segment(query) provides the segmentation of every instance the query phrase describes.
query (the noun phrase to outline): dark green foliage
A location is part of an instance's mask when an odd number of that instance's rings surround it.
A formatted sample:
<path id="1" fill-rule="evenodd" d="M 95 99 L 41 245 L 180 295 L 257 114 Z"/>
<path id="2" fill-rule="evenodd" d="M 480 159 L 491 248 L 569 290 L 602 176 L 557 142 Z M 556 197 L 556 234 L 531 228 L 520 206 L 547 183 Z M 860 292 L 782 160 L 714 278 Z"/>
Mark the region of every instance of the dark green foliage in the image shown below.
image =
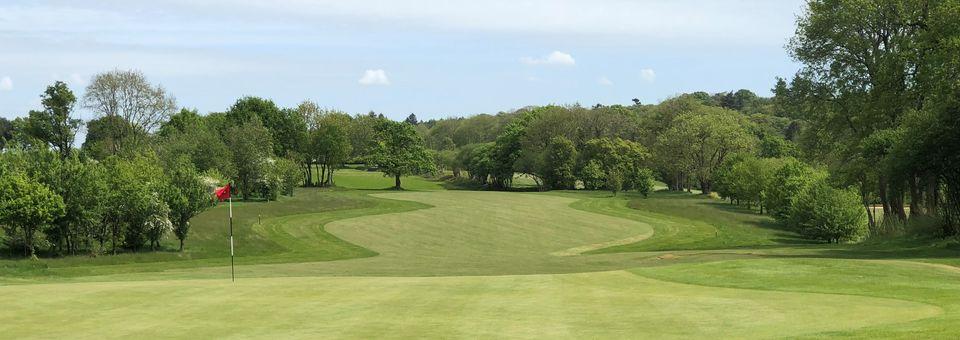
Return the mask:
<path id="1" fill-rule="evenodd" d="M 458 163 L 462 164 L 464 168 L 468 173 L 469 177 L 482 185 L 486 185 L 490 174 L 492 170 L 492 161 L 490 157 L 492 153 L 494 143 L 485 143 L 481 144 L 469 144 L 462 147 L 457 155 L 457 159 Z"/>
<path id="2" fill-rule="evenodd" d="M 763 158 L 774 158 L 795 157 L 799 157 L 799 151 L 796 146 L 796 145 L 779 135 L 768 134 L 760 139 L 759 148 L 759 156 Z"/>
<path id="3" fill-rule="evenodd" d="M 213 201 L 208 187 L 200 175 L 186 157 L 179 157 L 171 164 L 166 166 L 164 170 L 169 180 L 169 184 L 164 193 L 164 198 L 169 210 L 169 219 L 172 224 L 173 232 L 179 241 L 179 250 L 183 251 L 184 244 L 189 232 L 191 218 L 213 205 Z"/>
<path id="4" fill-rule="evenodd" d="M 259 120 L 261 125 L 266 128 L 271 138 L 272 154 L 279 156 L 285 156 L 289 153 L 301 150 L 306 132 L 306 123 L 302 114 L 296 110 L 290 109 L 279 109 L 272 100 L 255 97 L 246 97 L 238 100 L 226 113 L 226 119 L 233 124 L 239 126 L 247 124 L 253 121 L 255 117 Z"/>
<path id="5" fill-rule="evenodd" d="M 412 114 L 408 115 L 404 121 L 404 123 L 406 123 L 412 125 L 417 125 L 420 123 L 419 122 L 415 114 L 411 113 Z"/>
<path id="6" fill-rule="evenodd" d="M 856 241 L 867 234 L 867 216 L 861 204 L 859 195 L 854 190 L 833 188 L 823 181 L 819 181 L 809 186 L 797 199 L 790 208 L 790 216 L 788 220 L 788 225 L 807 237 L 829 242 Z"/>
<path id="7" fill-rule="evenodd" d="M 575 184 L 576 179 L 574 173 L 577 160 L 577 152 L 572 142 L 562 136 L 558 136 L 551 139 L 543 153 L 542 170 L 544 184 L 549 188 L 554 189 L 573 189 Z"/>
<path id="8" fill-rule="evenodd" d="M 612 192 L 615 197 L 623 188 L 624 180 L 624 176 L 620 169 L 614 169 L 606 173 L 606 180 L 605 187 Z"/>
<path id="9" fill-rule="evenodd" d="M 225 133 L 226 144 L 233 154 L 233 165 L 237 173 L 237 187 L 244 199 L 248 199 L 260 190 L 264 179 L 266 162 L 272 157 L 273 144 L 269 130 L 262 125 L 258 117 L 253 116 L 248 122 L 228 128 Z"/>
<path id="10" fill-rule="evenodd" d="M 64 204 L 62 198 L 47 187 L 21 173 L 8 172 L 0 176 L 0 225 L 4 226 L 9 244 L 13 247 L 19 245 L 23 247 L 25 256 L 34 256 L 36 245 L 36 234 L 45 227 L 49 225 L 64 214 Z"/>
<path id="11" fill-rule="evenodd" d="M 585 189 L 592 190 L 598 190 L 603 188 L 606 184 L 606 174 L 600 162 L 595 159 L 590 159 L 580 170 L 580 177 L 583 183 Z"/>
<path id="12" fill-rule="evenodd" d="M 13 139 L 13 125 L 11 121 L 5 118 L 0 117 L 0 151 L 6 148 L 6 144 Z"/>
<path id="13" fill-rule="evenodd" d="M 95 159 L 102 160 L 111 155 L 115 155 L 120 153 L 124 150 L 130 150 L 125 154 L 131 154 L 141 147 L 143 138 L 142 134 L 120 116 L 104 116 L 87 122 L 87 136 L 82 146 L 82 150 L 86 155 Z M 129 133 L 121 133 L 117 131 L 126 131 Z"/>
<path id="14" fill-rule="evenodd" d="M 81 120 L 70 117 L 77 98 L 65 83 L 58 81 L 47 88 L 41 97 L 41 103 L 45 109 L 41 111 L 31 111 L 27 120 L 26 133 L 33 138 L 54 148 L 62 159 L 68 158 L 72 151 L 72 146 L 76 132 L 81 124 Z"/>
<path id="15" fill-rule="evenodd" d="M 338 111 L 318 111 L 318 115 L 312 117 L 310 126 L 308 147 L 305 153 L 310 160 L 322 166 L 318 175 L 321 185 L 334 185 L 333 172 L 348 160 L 352 152 L 353 146 L 350 139 L 351 126 L 355 123 L 349 115 Z"/>
<path id="16" fill-rule="evenodd" d="M 766 201 L 770 214 L 781 221 L 786 221 L 789 217 L 791 209 L 804 191 L 812 184 L 824 181 L 826 177 L 826 173 L 817 170 L 799 160 L 790 158 L 785 160 L 783 164 L 775 172 L 767 190 Z"/>
<path id="17" fill-rule="evenodd" d="M 401 176 L 412 174 L 430 173 L 436 170 L 433 161 L 423 145 L 423 141 L 410 124 L 393 122 L 388 120 L 383 120 L 378 127 L 377 139 L 373 152 L 369 159 L 369 163 L 375 164 L 384 175 L 395 177 L 395 184 L 394 189 L 401 189 Z"/>
<path id="18" fill-rule="evenodd" d="M 583 166 L 580 171 L 581 177 L 585 187 L 589 189 L 598 189 L 599 183 L 604 183 L 604 188 L 612 191 L 627 190 L 636 190 L 646 196 L 652 189 L 652 172 L 646 166 L 647 162 L 650 157 L 645 148 L 638 143 L 618 138 L 600 138 L 587 141 L 583 148 L 580 162 Z M 618 187 L 610 187 L 616 183 Z M 612 178 L 614 172 L 617 178 Z"/>

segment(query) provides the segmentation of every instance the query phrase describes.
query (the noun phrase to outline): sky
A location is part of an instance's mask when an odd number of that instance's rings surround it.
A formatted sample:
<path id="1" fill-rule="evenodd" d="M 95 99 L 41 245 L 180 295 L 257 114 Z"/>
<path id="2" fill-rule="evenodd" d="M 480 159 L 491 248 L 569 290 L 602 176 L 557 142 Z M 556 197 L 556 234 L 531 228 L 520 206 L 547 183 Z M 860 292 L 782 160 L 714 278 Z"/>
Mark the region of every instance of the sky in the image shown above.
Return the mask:
<path id="1" fill-rule="evenodd" d="M 281 0 L 26 1 L 6 0 L 0 2 L 0 117 L 15 118 L 40 107 L 40 93 L 56 80 L 66 81 L 79 97 L 94 74 L 117 69 L 140 69 L 152 83 L 161 85 L 175 96 L 180 106 L 207 112 L 224 111 L 239 98 L 248 95 L 270 98 L 283 107 L 292 107 L 305 100 L 353 113 L 374 111 L 398 120 L 413 112 L 422 119 L 507 111 L 531 105 L 562 104 L 629 104 L 634 97 L 651 104 L 688 91 L 720 92 L 745 88 L 767 97 L 777 77 L 790 77 L 799 69 L 784 47 L 793 33 L 796 17 L 803 9 L 803 0 L 574 0 L 406 1 L 370 0 L 339 1 Z M 78 116 L 88 120 L 95 114 L 77 107 Z"/>

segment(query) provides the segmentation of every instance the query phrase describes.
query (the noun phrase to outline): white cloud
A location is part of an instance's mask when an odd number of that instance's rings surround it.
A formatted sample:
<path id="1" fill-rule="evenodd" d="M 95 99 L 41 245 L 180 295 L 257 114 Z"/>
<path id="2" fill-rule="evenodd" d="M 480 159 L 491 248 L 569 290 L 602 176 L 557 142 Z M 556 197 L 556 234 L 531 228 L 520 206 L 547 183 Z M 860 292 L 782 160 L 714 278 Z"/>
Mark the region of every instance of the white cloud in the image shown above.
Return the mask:
<path id="1" fill-rule="evenodd" d="M 8 91 L 13 89 L 13 84 L 12 80 L 9 76 L 5 76 L 1 78 L 0 79 L 0 91 Z"/>
<path id="2" fill-rule="evenodd" d="M 547 65 L 554 65 L 571 66 L 575 65 L 575 60 L 570 54 L 558 51 L 554 51 L 548 55 L 541 58 L 524 57 L 520 59 L 522 63 L 530 65 L 538 65 L 542 64 Z"/>
<path id="3" fill-rule="evenodd" d="M 374 85 L 389 85 L 390 82 L 384 70 L 380 69 L 369 69 L 364 72 L 364 74 L 358 81 L 359 84 L 367 86 Z"/>
<path id="4" fill-rule="evenodd" d="M 645 81 L 649 83 L 655 82 L 656 78 L 656 74 L 654 70 L 649 68 L 645 68 L 640 71 L 640 78 Z"/>
<path id="5" fill-rule="evenodd" d="M 614 84 L 613 83 L 610 79 L 605 76 L 600 76 L 602 77 L 598 78 L 597 83 L 604 86 L 611 86 Z"/>

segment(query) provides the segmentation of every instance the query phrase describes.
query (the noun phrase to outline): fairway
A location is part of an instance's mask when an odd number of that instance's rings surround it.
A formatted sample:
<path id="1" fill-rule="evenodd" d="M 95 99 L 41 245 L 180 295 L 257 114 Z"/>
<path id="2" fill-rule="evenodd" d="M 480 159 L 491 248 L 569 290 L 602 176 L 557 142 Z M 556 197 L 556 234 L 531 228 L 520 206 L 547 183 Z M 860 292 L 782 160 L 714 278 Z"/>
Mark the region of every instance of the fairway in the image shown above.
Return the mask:
<path id="1" fill-rule="evenodd" d="M 12 280 L 0 289 L 0 323 L 9 337 L 132 337 L 435 338 L 557 337 L 670 338 L 708 337 L 732 338 L 873 335 L 910 337 L 910 329 L 949 331 L 936 326 L 957 318 L 959 299 L 933 299 L 960 292 L 960 272 L 907 262 L 787 258 L 824 251 L 784 241 L 784 232 L 746 224 L 756 217 L 732 211 L 714 223 L 698 218 L 697 209 L 720 209 L 701 200 L 659 194 L 648 200 L 597 193 L 519 193 L 432 190 L 403 192 L 348 190 L 309 193 L 306 189 L 297 196 L 306 201 L 333 203 L 327 197 L 342 197 L 347 209 L 292 211 L 260 221 L 246 219 L 245 240 L 267 239 L 272 246 L 237 258 L 237 283 L 229 282 L 229 268 L 213 259 L 174 262 L 164 271 L 144 271 L 135 266 L 103 266 L 84 275 L 42 276 Z M 345 172 L 342 183 L 364 183 L 365 172 Z M 860 287 L 842 285 L 852 281 L 891 287 L 866 292 Z M 200 216 L 200 220 L 217 220 L 210 214 L 223 214 L 219 207 Z M 641 247 L 674 249 L 668 252 L 644 251 Z M 37 320 L 56 320 L 55 326 Z M 739 237 L 749 231 L 753 238 Z"/>

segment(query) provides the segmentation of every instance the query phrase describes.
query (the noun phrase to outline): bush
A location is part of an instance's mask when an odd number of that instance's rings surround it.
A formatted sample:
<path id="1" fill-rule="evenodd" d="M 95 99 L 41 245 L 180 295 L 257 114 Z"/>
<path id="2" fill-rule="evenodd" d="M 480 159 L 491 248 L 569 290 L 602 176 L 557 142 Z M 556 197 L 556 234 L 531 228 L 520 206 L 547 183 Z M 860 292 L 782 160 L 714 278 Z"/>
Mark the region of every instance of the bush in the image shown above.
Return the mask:
<path id="1" fill-rule="evenodd" d="M 774 174 L 772 180 L 768 183 L 766 204 L 770 213 L 780 221 L 785 222 L 789 217 L 791 207 L 795 202 L 808 187 L 813 184 L 824 180 L 828 176 L 825 172 L 817 170 L 799 160 L 788 158 L 785 162 Z"/>
<path id="2" fill-rule="evenodd" d="M 603 189 L 606 181 L 606 176 L 600 164 L 597 160 L 590 160 L 581 170 L 581 174 L 580 176 L 583 182 L 584 188 L 590 190 L 594 190 Z"/>
<path id="3" fill-rule="evenodd" d="M 645 168 L 639 168 L 634 171 L 629 178 L 628 185 L 629 188 L 636 191 L 646 197 L 653 191 L 654 182 L 652 170 Z"/>
<path id="4" fill-rule="evenodd" d="M 303 171 L 296 162 L 283 158 L 271 159 L 266 163 L 264 176 L 257 182 L 258 192 L 261 197 L 271 201 L 277 200 L 280 195 L 292 196 L 294 192 L 294 188 L 302 184 L 304 176 Z"/>
<path id="5" fill-rule="evenodd" d="M 856 241 L 863 237 L 867 231 L 867 216 L 861 204 L 859 195 L 856 191 L 849 189 L 836 189 L 831 187 L 824 181 L 818 181 L 810 186 L 797 197 L 790 209 L 788 224 L 804 236 L 829 242 Z"/>

